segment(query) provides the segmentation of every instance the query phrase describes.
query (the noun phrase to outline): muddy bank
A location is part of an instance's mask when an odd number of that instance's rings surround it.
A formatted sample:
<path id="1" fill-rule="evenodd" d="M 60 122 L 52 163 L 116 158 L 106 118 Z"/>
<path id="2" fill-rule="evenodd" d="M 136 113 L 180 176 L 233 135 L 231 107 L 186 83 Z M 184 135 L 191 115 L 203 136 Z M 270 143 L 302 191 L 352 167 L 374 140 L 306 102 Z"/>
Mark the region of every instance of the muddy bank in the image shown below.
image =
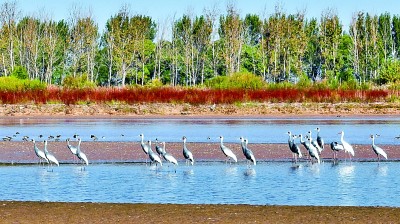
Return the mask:
<path id="1" fill-rule="evenodd" d="M 89 142 L 82 142 L 81 148 L 85 153 L 91 163 L 124 162 L 144 162 L 148 157 L 142 150 L 139 142 L 111 142 L 99 141 L 95 142 L 91 141 Z M 0 162 L 9 164 L 10 163 L 18 164 L 19 163 L 34 163 L 38 161 L 34 151 L 32 142 L 12 141 L 3 142 L 0 142 Z M 287 144 L 249 144 L 249 147 L 253 152 L 258 161 L 291 161 L 292 155 Z M 225 157 L 219 147 L 219 143 L 196 143 L 188 142 L 187 145 L 192 152 L 196 161 L 225 161 Z M 75 161 L 73 156 L 67 147 L 65 141 L 59 142 L 50 141 L 48 144 L 48 150 L 57 157 L 60 163 L 71 163 Z M 353 145 L 355 151 L 355 155 L 352 159 L 355 161 L 376 161 L 376 154 L 371 150 L 371 145 Z M 182 143 L 166 143 L 166 147 L 169 153 L 175 156 L 180 163 L 184 163 L 184 159 L 182 153 Z M 394 145 L 381 145 L 388 155 L 389 161 L 396 161 L 400 160 L 400 146 Z M 225 143 L 236 155 L 239 162 L 246 162 L 244 157 L 239 143 Z M 325 149 L 320 156 L 328 162 L 332 157 L 332 151 L 328 145 L 325 145 Z M 339 152 L 338 157 L 342 160 L 349 157 L 343 152 Z M 305 161 L 307 156 L 307 151 L 301 146 L 304 157 L 301 161 Z M 39 148 L 43 149 L 43 142 L 37 143 Z M 76 145 L 76 142 L 71 143 Z"/>
<path id="2" fill-rule="evenodd" d="M 75 117 L 80 116 L 101 116 L 105 117 L 114 116 L 302 116 L 315 116 L 327 115 L 336 116 L 359 115 L 396 115 L 400 113 L 400 103 L 338 103 L 334 104 L 328 103 L 245 103 L 231 104 L 209 105 L 171 104 L 165 103 L 143 104 L 135 104 L 131 105 L 118 103 L 119 104 L 89 104 L 75 105 L 53 104 L 32 104 L 12 105 L 4 104 L 0 106 L 0 116 L 71 116 Z"/>
<path id="3" fill-rule="evenodd" d="M 330 207 L 316 206 L 261 206 L 239 205 L 187 205 L 165 204 L 115 204 L 93 203 L 66 203 L 32 202 L 12 202 L 4 201 L 0 203 L 0 214 L 1 222 L 6 223 L 41 223 L 45 222 L 50 223 L 397 223 L 400 212 L 400 208 L 380 207 L 344 207 L 334 206 Z"/>

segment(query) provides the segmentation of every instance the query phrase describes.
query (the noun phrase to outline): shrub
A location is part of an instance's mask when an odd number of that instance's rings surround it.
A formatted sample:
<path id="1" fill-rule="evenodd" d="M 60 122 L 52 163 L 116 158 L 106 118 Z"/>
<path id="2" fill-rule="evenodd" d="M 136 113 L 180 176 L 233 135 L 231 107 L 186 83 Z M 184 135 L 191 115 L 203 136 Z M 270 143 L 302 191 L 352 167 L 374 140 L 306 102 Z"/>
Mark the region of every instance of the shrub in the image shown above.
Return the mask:
<path id="1" fill-rule="evenodd" d="M 229 79 L 229 87 L 232 88 L 236 89 L 240 89 L 257 90 L 263 88 L 266 84 L 262 79 L 260 76 L 255 76 L 257 75 L 247 72 L 241 72 L 239 73 L 234 73 Z"/>
<path id="2" fill-rule="evenodd" d="M 67 89 L 91 89 L 96 87 L 96 85 L 92 82 L 88 81 L 87 76 L 86 74 L 82 74 L 82 75 L 74 77 L 72 76 L 67 76 L 63 81 L 62 86 Z"/>
<path id="3" fill-rule="evenodd" d="M 225 76 L 217 76 L 213 78 L 206 81 L 205 84 L 207 87 L 215 89 L 227 89 L 229 85 L 229 77 Z"/>
<path id="4" fill-rule="evenodd" d="M 28 73 L 25 67 L 20 66 L 16 66 L 13 71 L 12 70 L 11 76 L 15 77 L 19 79 L 28 79 Z"/>
<path id="5" fill-rule="evenodd" d="M 46 84 L 42 83 L 38 80 L 29 80 L 25 79 L 23 80 L 18 78 L 14 76 L 11 76 L 7 77 L 0 77 L 0 91 L 6 91 L 17 92 L 33 90 L 42 90 L 46 89 Z"/>

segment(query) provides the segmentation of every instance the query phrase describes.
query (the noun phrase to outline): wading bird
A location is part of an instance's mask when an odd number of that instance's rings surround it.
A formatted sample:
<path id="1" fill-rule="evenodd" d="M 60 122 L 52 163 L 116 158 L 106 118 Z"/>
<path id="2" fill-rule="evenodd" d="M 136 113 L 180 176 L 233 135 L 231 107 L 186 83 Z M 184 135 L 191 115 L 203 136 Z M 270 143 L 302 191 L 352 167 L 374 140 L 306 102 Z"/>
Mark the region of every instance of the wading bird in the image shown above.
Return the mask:
<path id="1" fill-rule="evenodd" d="M 47 149 L 47 140 L 44 140 L 44 151 L 45 155 L 49 162 L 48 162 L 50 165 L 51 167 L 53 162 L 55 164 L 58 166 L 59 166 L 59 162 L 58 161 L 55 157 L 55 156 L 50 153 Z"/>
<path id="2" fill-rule="evenodd" d="M 34 139 L 32 139 L 32 141 L 34 145 L 34 150 L 36 155 L 39 159 L 39 166 L 43 161 L 43 165 L 44 165 L 44 161 L 47 161 L 45 162 L 49 163 L 48 159 L 46 157 L 45 153 L 38 148 Z"/>
<path id="3" fill-rule="evenodd" d="M 82 162 L 83 169 L 85 169 L 85 167 L 83 166 L 85 163 L 87 167 L 89 163 L 89 162 L 86 155 L 82 152 L 80 148 L 81 142 L 81 138 L 79 138 L 78 141 L 78 143 L 76 155 L 81 162 Z"/>
<path id="4" fill-rule="evenodd" d="M 322 137 L 320 135 L 320 128 L 318 127 L 316 128 L 317 134 L 317 141 L 318 145 L 321 149 L 321 153 L 323 149 L 324 151 L 324 141 Z"/>
<path id="5" fill-rule="evenodd" d="M 344 149 L 343 145 L 342 145 L 337 142 L 331 142 L 330 146 L 333 152 L 333 160 L 337 160 L 338 159 L 337 154 L 340 151 L 344 150 Z"/>
<path id="6" fill-rule="evenodd" d="M 70 144 L 70 140 L 68 137 L 66 140 L 67 146 L 70 151 L 73 155 L 73 159 L 75 162 L 75 158 L 77 155 L 77 147 L 74 146 Z"/>
<path id="7" fill-rule="evenodd" d="M 249 161 L 253 162 L 253 165 L 256 165 L 256 161 L 255 157 L 253 153 L 248 147 L 248 140 L 242 137 L 240 137 L 241 143 L 242 151 L 244 155 L 247 160 L 247 163 L 249 163 Z"/>
<path id="8" fill-rule="evenodd" d="M 291 135 L 293 134 L 289 131 L 287 134 L 289 135 L 288 144 L 290 149 L 292 153 L 292 162 L 293 160 L 296 164 L 298 159 L 298 158 L 302 158 L 302 154 L 300 149 L 298 145 L 296 143 L 295 145 L 294 139 L 298 137 L 295 135 Z"/>
<path id="9" fill-rule="evenodd" d="M 149 158 L 151 162 L 152 164 L 152 162 L 156 163 L 156 167 L 158 162 L 160 165 L 161 166 L 162 166 L 162 162 L 160 158 L 157 154 L 152 151 L 151 146 L 151 142 L 152 141 L 148 140 L 148 145 L 149 147 L 148 152 Z"/>
<path id="10" fill-rule="evenodd" d="M 310 139 L 307 139 L 310 141 L 304 141 L 303 138 L 302 134 L 299 135 L 300 139 L 300 143 L 305 147 L 309 154 L 311 163 L 313 163 L 313 158 L 317 159 L 317 162 L 320 163 L 319 154 L 318 156 L 318 151 L 311 143 Z"/>
<path id="11" fill-rule="evenodd" d="M 174 164 L 175 168 L 175 173 L 176 171 L 176 167 L 178 164 L 178 162 L 170 153 L 166 152 L 166 149 L 165 142 L 162 142 L 163 148 L 162 152 L 163 150 L 162 156 L 165 160 L 173 164 Z"/>
<path id="12" fill-rule="evenodd" d="M 144 135 L 143 133 L 138 136 L 141 137 L 141 147 L 145 154 L 148 155 L 149 147 L 150 149 L 149 145 L 146 145 L 144 141 Z M 147 157 L 146 159 L 146 165 L 147 163 Z"/>
<path id="13" fill-rule="evenodd" d="M 234 154 L 230 148 L 226 147 L 223 143 L 223 136 L 218 137 L 220 138 L 220 148 L 221 150 L 227 158 L 228 160 L 232 159 L 233 161 L 237 162 L 237 158 L 235 154 Z"/>
<path id="14" fill-rule="evenodd" d="M 188 149 L 186 145 L 186 140 L 188 139 L 184 136 L 182 137 L 183 143 L 183 155 L 186 161 L 186 163 L 190 162 L 192 166 L 194 164 L 194 160 L 193 155 Z"/>
<path id="15" fill-rule="evenodd" d="M 354 150 L 352 146 L 346 141 L 344 139 L 344 131 L 342 131 L 337 134 L 341 134 L 341 142 L 343 146 L 345 152 L 350 154 L 349 155 L 349 157 L 351 161 L 351 156 L 354 156 Z"/>
<path id="16" fill-rule="evenodd" d="M 372 140 L 372 148 L 376 155 L 377 155 L 378 161 L 380 161 L 380 156 L 385 157 L 383 158 L 387 159 L 387 155 L 385 151 L 381 148 L 376 145 L 375 146 L 374 139 L 375 141 L 375 136 L 377 137 L 380 135 L 370 135 L 370 137 Z"/>

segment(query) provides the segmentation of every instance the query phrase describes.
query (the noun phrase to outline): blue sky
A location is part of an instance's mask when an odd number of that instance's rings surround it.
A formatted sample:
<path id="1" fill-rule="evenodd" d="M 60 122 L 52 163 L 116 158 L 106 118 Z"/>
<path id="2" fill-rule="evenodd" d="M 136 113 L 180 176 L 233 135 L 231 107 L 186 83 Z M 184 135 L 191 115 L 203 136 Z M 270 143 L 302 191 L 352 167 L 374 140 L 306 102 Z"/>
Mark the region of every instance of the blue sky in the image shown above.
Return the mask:
<path id="1" fill-rule="evenodd" d="M 392 15 L 400 14 L 400 1 L 396 0 L 383 0 L 379 1 L 375 0 L 358 1 L 352 0 L 302 0 L 288 0 L 284 1 L 268 0 L 224 0 L 220 1 L 216 0 L 133 0 L 129 1 L 123 0 L 114 0 L 110 1 L 102 0 L 83 0 L 79 1 L 73 0 L 17 0 L 18 7 L 26 15 L 31 15 L 44 10 L 50 17 L 56 21 L 69 18 L 71 9 L 74 5 L 80 7 L 84 12 L 90 9 L 101 30 L 104 28 L 105 23 L 111 16 L 116 14 L 123 5 L 128 4 L 133 14 L 142 14 L 151 16 L 156 21 L 164 22 L 167 18 L 171 18 L 175 15 L 176 19 L 180 17 L 185 13 L 190 12 L 194 15 L 198 15 L 202 14 L 204 8 L 210 8 L 214 6 L 218 8 L 220 13 L 224 13 L 228 2 L 234 3 L 241 14 L 244 15 L 250 13 L 261 15 L 265 12 L 267 16 L 274 12 L 275 6 L 278 2 L 286 13 L 295 13 L 299 10 L 306 10 L 306 16 L 320 18 L 321 14 L 329 8 L 336 10 L 346 30 L 354 12 L 362 11 L 377 14 L 388 12 Z"/>

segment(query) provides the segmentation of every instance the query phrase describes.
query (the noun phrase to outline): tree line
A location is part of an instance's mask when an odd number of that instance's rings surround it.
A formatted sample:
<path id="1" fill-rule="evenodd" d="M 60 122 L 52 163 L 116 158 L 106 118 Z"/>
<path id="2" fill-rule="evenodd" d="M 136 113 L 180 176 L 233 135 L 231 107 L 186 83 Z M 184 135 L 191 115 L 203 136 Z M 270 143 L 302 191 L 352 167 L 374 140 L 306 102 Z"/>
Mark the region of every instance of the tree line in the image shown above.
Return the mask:
<path id="1" fill-rule="evenodd" d="M 306 18 L 305 11 L 287 15 L 278 5 L 270 16 L 247 14 L 243 19 L 234 5 L 227 5 L 225 12 L 220 14 L 217 9 L 204 10 L 202 15 L 194 16 L 189 13 L 162 23 L 156 22 L 149 15 L 131 14 L 128 7 L 122 6 L 118 12 L 109 18 L 102 32 L 90 13 L 83 13 L 79 8 L 73 8 L 68 19 L 54 21 L 44 14 L 39 16 L 22 16 L 16 2 L 5 2 L 0 7 L 0 76 L 16 75 L 21 78 L 36 79 L 48 84 L 61 85 L 68 79 L 79 78 L 98 85 L 109 86 L 142 85 L 157 82 L 174 86 L 189 86 L 204 85 L 208 80 L 241 72 L 248 72 L 260 77 L 268 82 L 277 83 L 286 81 L 297 82 L 302 80 L 321 81 L 333 84 L 344 82 L 385 84 L 398 82 L 400 78 L 400 16 L 384 13 L 375 16 L 364 12 L 354 13 L 349 28 L 344 28 L 335 10 L 328 9 L 322 13 L 321 18 Z"/>

